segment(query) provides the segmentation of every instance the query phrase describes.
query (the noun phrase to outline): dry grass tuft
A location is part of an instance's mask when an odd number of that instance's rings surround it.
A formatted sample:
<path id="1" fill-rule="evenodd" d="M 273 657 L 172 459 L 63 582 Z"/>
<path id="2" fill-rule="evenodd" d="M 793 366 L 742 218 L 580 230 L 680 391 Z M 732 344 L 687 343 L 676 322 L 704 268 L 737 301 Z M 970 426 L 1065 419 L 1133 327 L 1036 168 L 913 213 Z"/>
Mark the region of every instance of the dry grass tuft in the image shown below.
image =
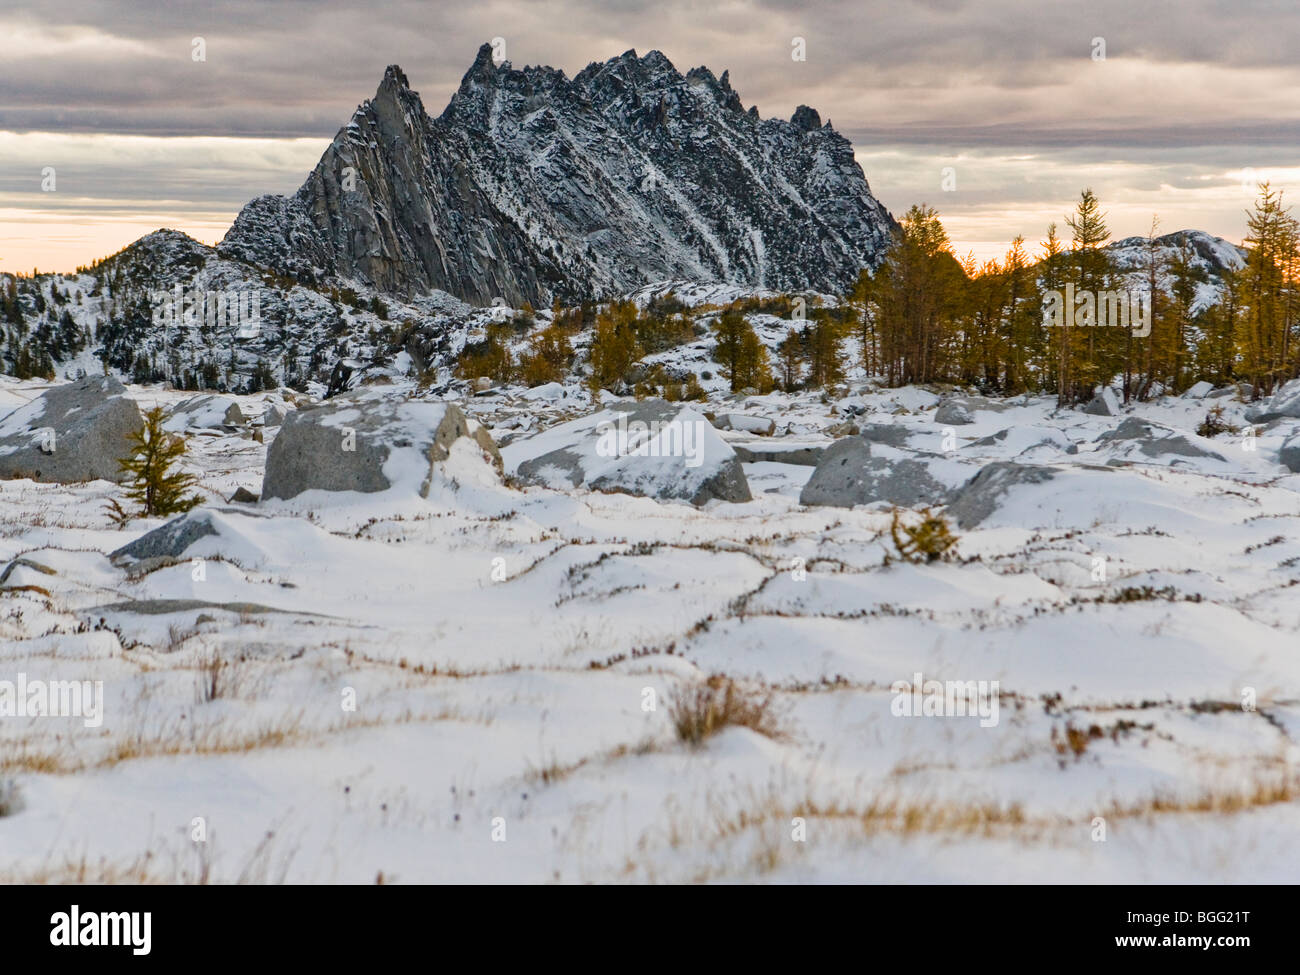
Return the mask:
<path id="1" fill-rule="evenodd" d="M 219 699 L 237 697 L 244 683 L 245 673 L 239 664 L 243 663 L 242 659 L 237 661 L 228 659 L 213 651 L 199 660 L 196 684 L 196 699 L 198 703 L 210 703 Z"/>
<path id="2" fill-rule="evenodd" d="M 20 791 L 16 782 L 11 779 L 0 779 L 0 818 L 11 815 L 18 811 L 22 806 Z"/>
<path id="3" fill-rule="evenodd" d="M 782 738 L 784 733 L 774 705 L 776 695 L 769 689 L 760 692 L 743 687 L 724 675 L 713 675 L 703 682 L 679 690 L 669 705 L 669 711 L 678 739 L 694 747 L 699 747 L 706 739 L 728 727 L 744 727 L 770 738 Z"/>

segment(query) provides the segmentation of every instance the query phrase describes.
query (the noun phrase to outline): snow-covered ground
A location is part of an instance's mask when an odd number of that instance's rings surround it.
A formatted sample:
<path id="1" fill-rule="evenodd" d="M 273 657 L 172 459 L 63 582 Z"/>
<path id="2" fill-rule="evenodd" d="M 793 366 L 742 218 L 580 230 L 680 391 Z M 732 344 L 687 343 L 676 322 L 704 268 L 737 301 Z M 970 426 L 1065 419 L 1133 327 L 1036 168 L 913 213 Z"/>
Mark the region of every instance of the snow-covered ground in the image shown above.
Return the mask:
<path id="1" fill-rule="evenodd" d="M 855 881 L 906 882 L 1297 882 L 1300 874 L 1300 512 L 1300 478 L 1275 463 L 1279 444 L 1300 420 L 1266 429 L 1248 451 L 1239 437 L 1194 438 L 1208 402 L 1173 398 L 1133 408 L 1225 458 L 1134 458 L 1096 439 L 1121 419 L 1054 410 L 1051 399 L 1024 397 L 956 428 L 952 462 L 1019 459 L 1066 466 L 1070 475 L 1011 494 L 992 518 L 961 534 L 956 561 L 921 566 L 891 560 L 888 507 L 802 507 L 798 496 L 814 468 L 766 460 L 745 465 L 754 501 L 705 505 L 497 483 L 462 457 L 426 500 L 401 490 L 369 495 L 309 492 L 289 501 L 228 504 L 237 487 L 259 492 L 268 444 L 219 428 L 190 431 L 190 455 L 219 532 L 196 542 L 181 562 L 147 571 L 114 565 L 107 554 L 164 522 L 154 518 L 116 529 L 101 506 L 119 487 L 0 481 L 0 567 L 22 556 L 0 588 L 0 679 L 103 681 L 104 720 L 0 717 L 0 860 L 0 880 L 231 880 L 312 882 Z M 848 420 L 903 424 L 923 449 L 945 450 L 933 391 L 862 389 L 830 404 L 817 395 L 750 397 L 709 408 L 774 418 L 776 437 L 724 430 L 727 441 L 758 448 L 828 445 Z M 674 732 L 672 702 L 712 674 L 726 674 L 771 701 L 777 734 L 730 726 L 693 749 Z M 505 445 L 587 412 L 573 386 L 462 402 Z M 894 682 L 924 680 L 998 682 L 996 719 L 899 716 Z M 38 395 L 44 384 L 0 379 L 0 414 Z M 174 404 L 190 394 L 131 386 L 141 405 Z M 974 445 L 981 437 L 1033 427 L 1052 433 Z M 235 397 L 248 417 L 261 415 L 265 397 Z M 1225 419 L 1240 424 L 1245 405 L 1224 397 Z"/>

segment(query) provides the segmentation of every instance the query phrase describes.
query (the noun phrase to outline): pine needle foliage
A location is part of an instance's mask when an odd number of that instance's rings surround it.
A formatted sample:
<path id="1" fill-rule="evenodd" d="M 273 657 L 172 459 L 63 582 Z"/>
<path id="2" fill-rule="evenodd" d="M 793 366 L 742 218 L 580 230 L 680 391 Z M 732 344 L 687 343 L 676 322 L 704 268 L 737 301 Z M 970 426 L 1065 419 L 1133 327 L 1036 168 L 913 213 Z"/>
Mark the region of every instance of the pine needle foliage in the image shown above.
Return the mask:
<path id="1" fill-rule="evenodd" d="M 899 509 L 894 510 L 890 530 L 891 538 L 898 557 L 907 562 L 924 564 L 951 559 L 955 554 L 958 538 L 952 531 L 948 520 L 941 515 L 932 513 L 930 508 L 920 510 L 921 520 L 917 525 L 907 525 L 902 522 Z"/>
<path id="2" fill-rule="evenodd" d="M 130 454 L 118 461 L 120 468 L 129 475 L 126 497 L 140 505 L 140 515 L 144 517 L 162 516 L 186 512 L 202 502 L 202 498 L 196 494 L 185 495 L 197 482 L 193 475 L 172 469 L 173 465 L 187 452 L 184 437 L 169 434 L 162 429 L 164 414 L 161 407 L 156 407 L 144 413 L 144 425 L 129 438 Z"/>

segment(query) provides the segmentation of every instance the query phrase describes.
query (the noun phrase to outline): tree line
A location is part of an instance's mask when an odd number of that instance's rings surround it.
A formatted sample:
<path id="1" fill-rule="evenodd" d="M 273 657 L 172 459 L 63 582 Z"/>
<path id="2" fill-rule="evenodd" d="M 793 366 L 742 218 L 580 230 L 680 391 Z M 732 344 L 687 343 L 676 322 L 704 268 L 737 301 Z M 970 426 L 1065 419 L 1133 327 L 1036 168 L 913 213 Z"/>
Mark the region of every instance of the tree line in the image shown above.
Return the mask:
<path id="1" fill-rule="evenodd" d="M 1137 267 L 1120 268 L 1104 245 L 1111 236 L 1096 195 L 1088 188 L 1064 223 L 1068 239 L 1051 223 L 1036 260 L 1029 257 L 1023 237 L 1017 237 L 1002 260 L 957 259 L 936 211 L 925 205 L 912 206 L 880 268 L 862 273 L 847 299 L 854 310 L 864 370 L 891 383 L 959 382 L 992 393 L 1054 392 L 1062 406 L 1088 399 L 1098 384 L 1116 383 L 1126 401 L 1182 391 L 1202 379 L 1217 385 L 1246 380 L 1259 398 L 1300 373 L 1300 348 L 1297 344 L 1297 300 L 1300 295 L 1300 225 L 1283 204 L 1282 194 L 1263 182 L 1248 221 L 1245 264 L 1225 271 L 1221 300 L 1203 306 L 1196 301 L 1207 274 L 1186 242 L 1169 253 L 1159 243 L 1154 219 Z M 1143 327 L 1100 327 L 1104 309 L 1094 296 L 1126 296 L 1135 286 L 1146 303 Z M 1053 294 L 1068 290 L 1089 300 L 1082 308 L 1065 308 L 1064 327 L 1045 314 Z"/>

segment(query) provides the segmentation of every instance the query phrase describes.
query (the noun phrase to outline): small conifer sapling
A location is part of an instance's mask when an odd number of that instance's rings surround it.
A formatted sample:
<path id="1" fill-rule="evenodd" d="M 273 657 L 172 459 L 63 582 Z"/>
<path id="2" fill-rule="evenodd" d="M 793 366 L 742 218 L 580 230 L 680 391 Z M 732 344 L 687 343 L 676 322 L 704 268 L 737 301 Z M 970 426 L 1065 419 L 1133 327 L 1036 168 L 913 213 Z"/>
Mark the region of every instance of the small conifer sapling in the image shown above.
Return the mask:
<path id="1" fill-rule="evenodd" d="M 120 468 L 129 475 L 126 492 L 128 498 L 140 505 L 140 515 L 145 517 L 162 516 L 186 512 L 202 502 L 198 494 L 185 494 L 197 484 L 194 476 L 171 468 L 186 453 L 186 443 L 183 437 L 170 434 L 162 429 L 164 415 L 161 407 L 156 407 L 144 413 L 144 425 L 127 439 L 131 449 L 128 456 L 118 461 Z"/>

